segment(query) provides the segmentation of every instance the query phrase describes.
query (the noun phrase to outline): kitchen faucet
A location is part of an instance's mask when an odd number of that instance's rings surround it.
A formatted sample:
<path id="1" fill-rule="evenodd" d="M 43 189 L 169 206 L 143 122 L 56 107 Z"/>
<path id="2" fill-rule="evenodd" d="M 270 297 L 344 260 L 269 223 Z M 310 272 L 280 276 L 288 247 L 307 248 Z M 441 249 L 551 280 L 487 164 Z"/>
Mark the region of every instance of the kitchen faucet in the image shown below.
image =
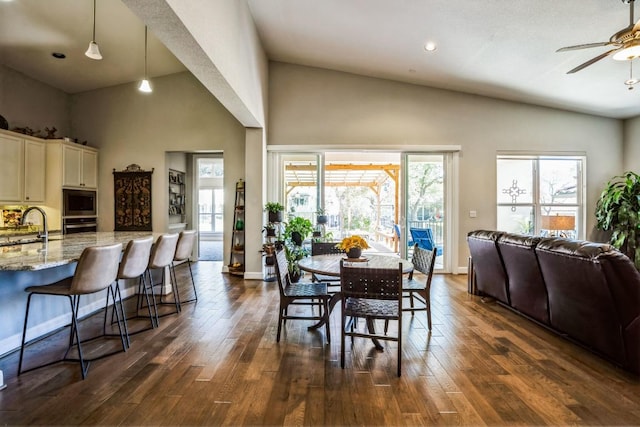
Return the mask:
<path id="1" fill-rule="evenodd" d="M 45 211 L 41 208 L 36 206 L 32 206 L 27 208 L 22 214 L 21 225 L 24 225 L 27 215 L 30 211 L 34 210 L 38 211 L 42 215 L 43 221 L 43 228 L 42 233 L 38 233 L 38 238 L 43 238 L 46 242 L 48 239 L 48 232 L 47 217 Z"/>

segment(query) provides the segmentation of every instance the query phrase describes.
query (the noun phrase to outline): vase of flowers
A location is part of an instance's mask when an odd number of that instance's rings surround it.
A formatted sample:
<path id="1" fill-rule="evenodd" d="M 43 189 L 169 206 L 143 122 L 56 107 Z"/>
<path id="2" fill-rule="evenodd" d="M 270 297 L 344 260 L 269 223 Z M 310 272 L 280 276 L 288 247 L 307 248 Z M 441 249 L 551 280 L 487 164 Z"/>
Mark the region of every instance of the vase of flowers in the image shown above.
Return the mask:
<path id="1" fill-rule="evenodd" d="M 345 252 L 348 258 L 353 259 L 360 258 L 363 249 L 368 249 L 369 246 L 364 238 L 358 235 L 354 235 L 349 237 L 344 238 L 341 242 L 336 245 L 336 249 L 337 248 Z"/>

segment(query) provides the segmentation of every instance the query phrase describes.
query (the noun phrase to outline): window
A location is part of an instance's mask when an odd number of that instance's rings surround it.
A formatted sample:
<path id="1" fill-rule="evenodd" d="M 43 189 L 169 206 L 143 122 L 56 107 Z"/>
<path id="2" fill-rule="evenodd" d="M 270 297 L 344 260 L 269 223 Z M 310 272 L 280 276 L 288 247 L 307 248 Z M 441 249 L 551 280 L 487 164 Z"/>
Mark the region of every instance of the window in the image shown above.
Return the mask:
<path id="1" fill-rule="evenodd" d="M 584 158 L 573 156 L 497 156 L 497 228 L 504 231 L 523 234 L 550 236 L 559 236 L 571 238 L 582 238 L 583 210 L 583 184 L 582 171 Z"/>

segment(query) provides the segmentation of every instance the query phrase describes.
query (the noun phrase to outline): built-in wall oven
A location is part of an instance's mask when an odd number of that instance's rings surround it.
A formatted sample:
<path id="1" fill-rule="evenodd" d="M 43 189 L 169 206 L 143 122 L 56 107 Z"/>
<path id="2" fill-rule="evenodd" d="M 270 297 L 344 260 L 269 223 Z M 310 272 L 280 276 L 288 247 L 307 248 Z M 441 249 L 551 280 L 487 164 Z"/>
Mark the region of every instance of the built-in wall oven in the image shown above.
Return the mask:
<path id="1" fill-rule="evenodd" d="M 68 234 L 84 232 L 93 232 L 97 231 L 97 191 L 87 190 L 63 189 L 63 233 Z"/>

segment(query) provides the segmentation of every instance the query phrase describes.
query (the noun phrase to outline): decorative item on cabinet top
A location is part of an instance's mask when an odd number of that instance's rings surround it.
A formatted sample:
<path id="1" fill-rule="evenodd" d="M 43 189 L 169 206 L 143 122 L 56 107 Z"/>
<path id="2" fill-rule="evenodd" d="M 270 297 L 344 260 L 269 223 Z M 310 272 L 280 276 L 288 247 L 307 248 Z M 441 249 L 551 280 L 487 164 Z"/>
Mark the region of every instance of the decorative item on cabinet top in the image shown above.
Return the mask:
<path id="1" fill-rule="evenodd" d="M 115 231 L 152 231 L 152 212 L 151 185 L 152 181 L 151 176 L 154 170 L 146 171 L 136 164 L 131 164 L 120 172 L 113 170 L 114 180 Z"/>

